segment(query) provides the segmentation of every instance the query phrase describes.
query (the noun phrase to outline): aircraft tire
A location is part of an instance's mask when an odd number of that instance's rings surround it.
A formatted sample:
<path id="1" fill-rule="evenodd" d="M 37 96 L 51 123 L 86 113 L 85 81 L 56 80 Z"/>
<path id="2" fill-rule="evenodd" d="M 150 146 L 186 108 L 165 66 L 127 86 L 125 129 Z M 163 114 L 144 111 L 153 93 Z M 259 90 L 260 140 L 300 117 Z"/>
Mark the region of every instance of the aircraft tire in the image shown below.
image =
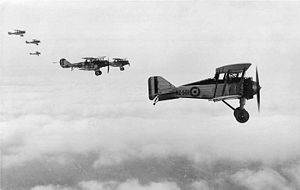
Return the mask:
<path id="1" fill-rule="evenodd" d="M 241 123 L 244 123 L 248 121 L 250 116 L 248 112 L 246 110 L 239 107 L 234 110 L 234 115 L 237 121 Z"/>
<path id="2" fill-rule="evenodd" d="M 120 67 L 120 71 L 124 71 L 125 70 L 124 67 Z"/>
<path id="3" fill-rule="evenodd" d="M 102 74 L 102 72 L 100 71 L 95 71 L 95 75 L 98 76 Z"/>

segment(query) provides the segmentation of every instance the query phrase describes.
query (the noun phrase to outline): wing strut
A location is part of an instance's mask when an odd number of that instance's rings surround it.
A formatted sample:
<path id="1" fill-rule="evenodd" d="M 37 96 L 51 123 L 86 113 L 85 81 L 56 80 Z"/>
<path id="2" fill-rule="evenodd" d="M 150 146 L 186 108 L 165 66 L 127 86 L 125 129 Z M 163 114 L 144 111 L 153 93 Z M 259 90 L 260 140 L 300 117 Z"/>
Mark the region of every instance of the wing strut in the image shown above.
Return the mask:
<path id="1" fill-rule="evenodd" d="M 224 78 L 224 84 L 222 92 L 222 96 L 224 96 L 225 90 L 227 85 L 227 81 L 229 77 L 230 70 L 229 69 L 227 73 L 225 73 Z"/>
<path id="2" fill-rule="evenodd" d="M 215 98 L 218 84 L 219 78 L 219 74 L 218 72 L 215 76 L 216 82 L 214 93 L 213 99 L 214 98 Z"/>
<path id="3" fill-rule="evenodd" d="M 245 67 L 242 72 L 242 74 L 240 82 L 240 90 L 241 88 L 240 94 L 243 94 L 243 88 L 244 76 L 246 71 Z"/>

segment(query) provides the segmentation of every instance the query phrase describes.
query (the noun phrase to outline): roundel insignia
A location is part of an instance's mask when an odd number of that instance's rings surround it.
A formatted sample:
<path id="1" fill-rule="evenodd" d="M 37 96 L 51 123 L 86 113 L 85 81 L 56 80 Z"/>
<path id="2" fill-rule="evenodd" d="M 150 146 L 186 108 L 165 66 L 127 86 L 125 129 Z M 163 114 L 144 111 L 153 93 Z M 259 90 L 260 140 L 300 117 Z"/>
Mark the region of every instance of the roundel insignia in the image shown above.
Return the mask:
<path id="1" fill-rule="evenodd" d="M 192 87 L 190 90 L 190 92 L 191 96 L 196 97 L 200 95 L 200 89 L 197 87 Z"/>

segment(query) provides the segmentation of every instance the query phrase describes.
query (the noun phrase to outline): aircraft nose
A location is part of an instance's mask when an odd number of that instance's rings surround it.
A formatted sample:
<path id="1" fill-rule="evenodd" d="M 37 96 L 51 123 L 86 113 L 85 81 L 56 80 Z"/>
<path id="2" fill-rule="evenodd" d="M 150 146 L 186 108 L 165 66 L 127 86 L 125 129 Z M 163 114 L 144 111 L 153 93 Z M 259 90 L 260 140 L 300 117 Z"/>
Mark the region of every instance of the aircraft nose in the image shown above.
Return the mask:
<path id="1" fill-rule="evenodd" d="M 253 82 L 252 88 L 255 95 L 256 93 L 257 95 L 258 91 L 262 88 L 261 87 L 257 82 Z"/>

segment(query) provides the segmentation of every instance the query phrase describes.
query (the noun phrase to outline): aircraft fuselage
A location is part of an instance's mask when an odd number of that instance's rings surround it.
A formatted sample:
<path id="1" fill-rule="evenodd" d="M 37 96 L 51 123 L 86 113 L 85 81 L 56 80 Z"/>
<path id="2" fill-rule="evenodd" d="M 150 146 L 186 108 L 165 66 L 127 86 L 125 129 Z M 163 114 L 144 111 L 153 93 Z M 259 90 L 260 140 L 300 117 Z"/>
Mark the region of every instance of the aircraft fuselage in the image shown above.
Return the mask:
<path id="1" fill-rule="evenodd" d="M 154 95 L 149 99 L 154 99 L 155 94 L 159 95 L 159 101 L 181 98 L 186 98 L 205 99 L 214 100 L 218 101 L 218 97 L 222 97 L 226 96 L 236 98 L 239 96 L 243 96 L 247 99 L 252 99 L 254 94 L 255 95 L 257 91 L 256 82 L 252 81 L 252 78 L 245 78 L 244 83 L 240 83 L 241 78 L 236 78 L 231 81 L 226 82 L 222 80 L 218 80 L 218 84 L 215 79 L 208 79 L 176 87 L 163 88 L 160 90 L 157 82 L 155 82 L 155 78 L 149 80 L 150 86 L 154 87 L 150 89 L 150 94 Z"/>

